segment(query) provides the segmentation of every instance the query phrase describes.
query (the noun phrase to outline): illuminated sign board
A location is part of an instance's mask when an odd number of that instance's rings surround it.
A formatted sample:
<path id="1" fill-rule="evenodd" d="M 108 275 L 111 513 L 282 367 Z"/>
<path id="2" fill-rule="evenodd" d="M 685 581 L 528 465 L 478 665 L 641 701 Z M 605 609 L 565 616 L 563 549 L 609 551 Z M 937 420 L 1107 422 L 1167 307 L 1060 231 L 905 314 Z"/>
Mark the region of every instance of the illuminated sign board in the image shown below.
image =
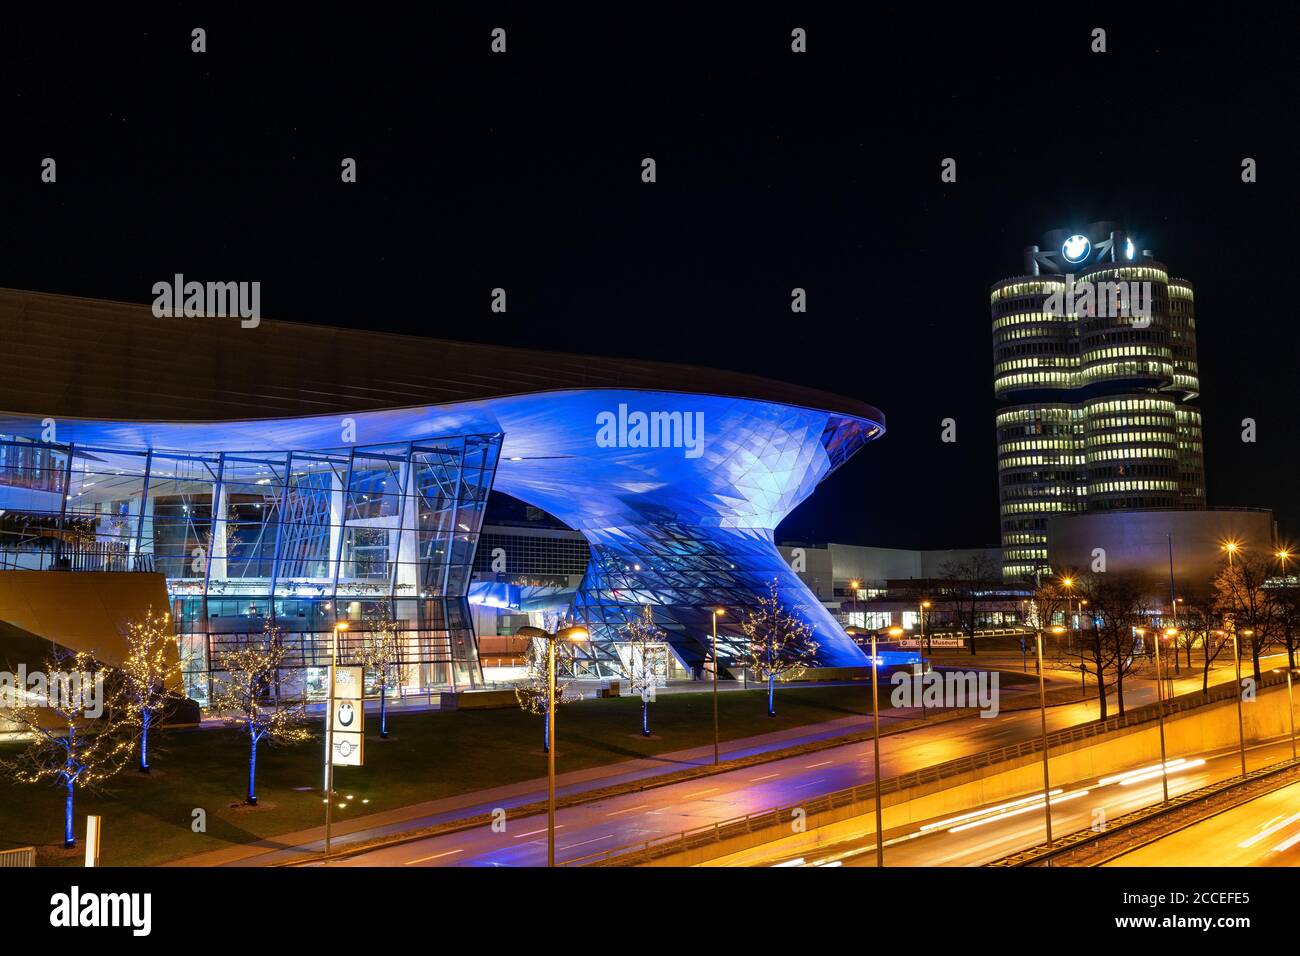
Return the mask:
<path id="1" fill-rule="evenodd" d="M 1062 274 L 1073 272 L 1103 263 L 1134 259 L 1137 251 L 1133 240 L 1127 233 L 1113 230 L 1108 223 L 1095 223 L 1083 231 L 1059 230 L 1048 234 L 1042 248 L 1038 245 L 1027 247 L 1025 251 L 1026 271 L 1033 275 L 1045 273 Z"/>

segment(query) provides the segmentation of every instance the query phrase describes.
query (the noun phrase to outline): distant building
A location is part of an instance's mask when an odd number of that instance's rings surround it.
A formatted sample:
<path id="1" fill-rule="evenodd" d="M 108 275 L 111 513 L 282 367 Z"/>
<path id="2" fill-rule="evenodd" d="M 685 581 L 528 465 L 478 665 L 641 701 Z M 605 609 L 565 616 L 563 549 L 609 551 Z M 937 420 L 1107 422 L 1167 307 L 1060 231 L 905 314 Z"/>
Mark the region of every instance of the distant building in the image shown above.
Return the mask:
<path id="1" fill-rule="evenodd" d="M 1136 511 L 1052 516 L 1047 521 L 1048 558 L 1052 568 L 1062 572 L 1090 570 L 1098 559 L 1104 560 L 1105 572 L 1134 574 L 1154 583 L 1156 592 L 1163 596 L 1169 593 L 1172 562 L 1173 589 L 1189 598 L 1206 596 L 1223 558 L 1223 545 L 1230 540 L 1237 543 L 1245 553 L 1271 553 L 1275 550 L 1276 530 L 1272 512 L 1266 509 L 1231 508 L 1195 511 L 1173 510 Z"/>

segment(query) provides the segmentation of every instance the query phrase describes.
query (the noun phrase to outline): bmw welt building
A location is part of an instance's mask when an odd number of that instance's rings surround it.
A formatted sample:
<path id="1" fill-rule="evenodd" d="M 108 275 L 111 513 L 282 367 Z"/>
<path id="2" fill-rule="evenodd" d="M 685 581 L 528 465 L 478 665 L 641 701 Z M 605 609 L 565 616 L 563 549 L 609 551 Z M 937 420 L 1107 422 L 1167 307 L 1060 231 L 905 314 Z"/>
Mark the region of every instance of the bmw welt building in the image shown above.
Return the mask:
<path id="1" fill-rule="evenodd" d="M 590 629 L 587 664 L 599 675 L 626 623 L 648 604 L 680 665 L 698 672 L 708 653 L 712 608 L 727 609 L 720 631 L 722 667 L 739 653 L 736 622 L 776 580 L 782 603 L 812 628 L 824 666 L 860 666 L 867 659 L 777 553 L 773 530 L 824 478 L 885 429 L 883 414 L 862 402 L 751 376 L 675 365 L 549 353 L 268 320 L 246 329 L 238 317 L 158 318 L 149 307 L 0 289 L 0 337 L 9 371 L 0 381 L 0 570 L 34 580 L 154 576 L 174 618 L 190 696 L 204 701 L 220 651 L 273 622 L 285 636 L 309 687 L 319 680 L 336 624 L 349 621 L 340 654 L 353 656 L 376 609 L 386 608 L 401 630 L 403 689 L 416 692 L 479 686 L 483 677 L 468 599 L 484 511 L 493 488 L 545 511 L 584 537 L 590 557 L 568 613 Z"/>

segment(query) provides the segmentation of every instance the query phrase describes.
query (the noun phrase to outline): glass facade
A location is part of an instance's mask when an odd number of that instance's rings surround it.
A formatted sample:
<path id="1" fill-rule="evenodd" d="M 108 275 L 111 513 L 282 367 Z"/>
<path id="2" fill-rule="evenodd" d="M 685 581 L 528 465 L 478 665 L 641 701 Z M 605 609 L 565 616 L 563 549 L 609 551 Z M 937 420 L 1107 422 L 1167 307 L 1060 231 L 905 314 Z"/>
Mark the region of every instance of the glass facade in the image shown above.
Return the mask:
<path id="1" fill-rule="evenodd" d="M 183 452 L 40 442 L 0 435 L 0 569 L 158 572 L 164 574 L 190 696 L 206 704 L 213 676 L 210 665 L 224 647 L 275 622 L 293 648 L 287 682 L 304 681 L 309 692 L 320 688 L 335 624 L 350 622 L 340 641 L 340 661 L 355 659 L 365 638 L 365 620 L 384 606 L 401 631 L 401 693 L 421 693 L 482 683 L 466 598 L 484 510 L 498 464 L 502 434 L 475 434 L 323 450 L 259 452 Z"/>

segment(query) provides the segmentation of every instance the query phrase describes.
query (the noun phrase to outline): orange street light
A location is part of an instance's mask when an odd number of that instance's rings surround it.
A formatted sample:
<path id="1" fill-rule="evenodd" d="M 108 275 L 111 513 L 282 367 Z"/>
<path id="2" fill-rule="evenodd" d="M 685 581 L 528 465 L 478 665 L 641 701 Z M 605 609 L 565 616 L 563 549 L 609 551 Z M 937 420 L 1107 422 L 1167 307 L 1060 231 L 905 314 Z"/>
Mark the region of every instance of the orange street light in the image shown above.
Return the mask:
<path id="1" fill-rule="evenodd" d="M 548 764 L 548 867 L 555 867 L 555 757 L 556 748 L 555 729 L 556 643 L 561 640 L 578 643 L 589 640 L 589 633 L 584 626 L 574 625 L 552 633 L 533 626 L 522 626 L 515 631 L 515 637 L 538 638 L 546 640 L 548 655 L 547 738 Z"/>

